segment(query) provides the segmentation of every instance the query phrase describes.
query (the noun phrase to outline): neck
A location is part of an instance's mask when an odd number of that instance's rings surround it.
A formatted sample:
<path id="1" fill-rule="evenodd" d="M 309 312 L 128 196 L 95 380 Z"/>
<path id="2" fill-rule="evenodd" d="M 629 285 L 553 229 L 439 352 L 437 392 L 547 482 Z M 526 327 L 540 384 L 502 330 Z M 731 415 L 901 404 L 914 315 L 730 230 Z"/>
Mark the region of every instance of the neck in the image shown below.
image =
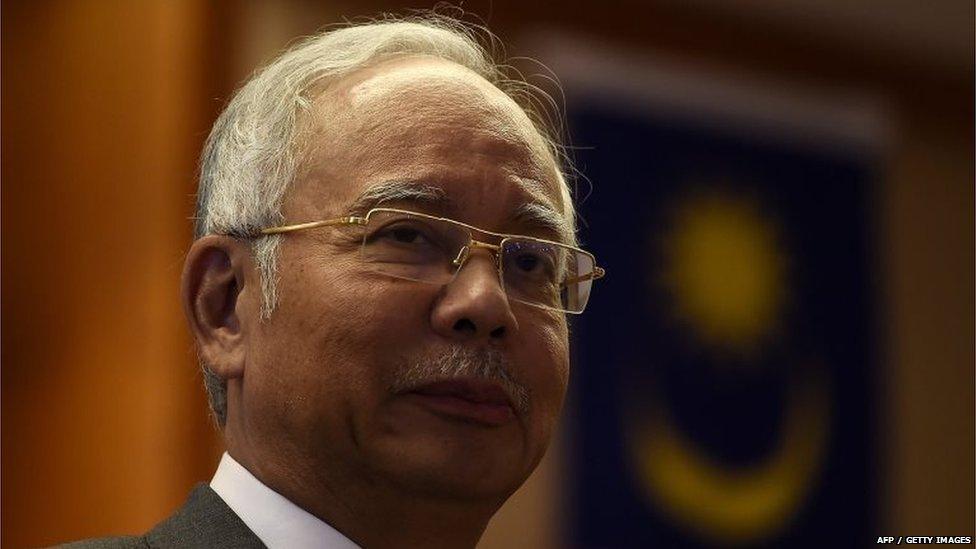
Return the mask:
<path id="1" fill-rule="evenodd" d="M 417 493 L 397 485 L 389 479 L 371 478 L 360 471 L 350 471 L 338 464 L 325 468 L 295 467 L 295 463 L 308 463 L 295 454 L 281 451 L 263 452 L 235 438 L 229 429 L 225 431 L 228 453 L 264 484 L 298 506 L 319 518 L 362 547 L 377 548 L 397 547 L 426 548 L 470 548 L 476 545 L 491 517 L 505 499 L 489 502 Z"/>

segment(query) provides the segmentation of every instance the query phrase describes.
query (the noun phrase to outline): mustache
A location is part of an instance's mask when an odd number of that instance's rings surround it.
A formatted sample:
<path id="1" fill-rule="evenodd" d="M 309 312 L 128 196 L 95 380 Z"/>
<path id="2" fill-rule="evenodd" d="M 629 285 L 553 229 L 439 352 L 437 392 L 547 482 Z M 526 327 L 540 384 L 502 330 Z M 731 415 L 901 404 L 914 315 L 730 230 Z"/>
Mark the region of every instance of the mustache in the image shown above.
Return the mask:
<path id="1" fill-rule="evenodd" d="M 473 349 L 460 345 L 454 345 L 443 351 L 407 361 L 397 368 L 390 385 L 390 391 L 395 394 L 412 391 L 431 383 L 461 378 L 473 378 L 497 383 L 507 395 L 516 411 L 523 414 L 529 411 L 529 392 L 527 388 L 515 380 L 511 373 L 511 364 L 502 352 L 494 348 Z"/>

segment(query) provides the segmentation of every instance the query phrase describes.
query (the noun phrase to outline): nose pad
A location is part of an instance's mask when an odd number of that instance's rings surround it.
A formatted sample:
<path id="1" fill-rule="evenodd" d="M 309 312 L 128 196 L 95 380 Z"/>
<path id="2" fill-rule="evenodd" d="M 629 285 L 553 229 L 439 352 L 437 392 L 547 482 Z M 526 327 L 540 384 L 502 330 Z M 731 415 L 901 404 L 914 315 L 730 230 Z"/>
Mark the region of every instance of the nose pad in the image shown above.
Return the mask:
<path id="1" fill-rule="evenodd" d="M 457 256 L 452 262 L 453 265 L 459 269 L 461 268 L 468 257 L 470 250 L 469 246 L 466 245 L 461 248 Z"/>
<path id="2" fill-rule="evenodd" d="M 473 240 L 472 244 L 462 246 L 454 260 L 450 263 L 455 267 L 454 275 L 454 279 L 457 278 L 467 262 L 472 256 L 472 249 L 485 249 L 489 254 L 491 264 L 497 273 L 499 268 L 500 256 L 500 250 L 497 250 L 489 245 L 481 245 L 477 242 Z M 505 293 L 503 281 L 499 278 L 499 284 L 501 285 L 503 293 Z"/>
<path id="3" fill-rule="evenodd" d="M 464 246 L 452 262 L 457 269 L 451 282 L 444 285 L 432 310 L 432 324 L 438 333 L 451 338 L 500 340 L 510 333 L 518 331 L 518 323 L 511 310 L 505 288 L 498 274 L 495 254 L 489 249 L 484 250 L 490 255 L 486 258 L 480 258 L 471 251 L 480 246 Z"/>

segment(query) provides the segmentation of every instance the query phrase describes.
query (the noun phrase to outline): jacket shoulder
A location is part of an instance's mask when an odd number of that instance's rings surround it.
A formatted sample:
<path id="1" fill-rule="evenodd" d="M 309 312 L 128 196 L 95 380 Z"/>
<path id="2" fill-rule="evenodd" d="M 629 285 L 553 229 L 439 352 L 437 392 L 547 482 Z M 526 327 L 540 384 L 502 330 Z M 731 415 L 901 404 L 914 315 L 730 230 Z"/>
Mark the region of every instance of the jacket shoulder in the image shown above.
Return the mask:
<path id="1" fill-rule="evenodd" d="M 143 536 L 110 537 L 86 540 L 58 546 L 67 549 L 160 549 L 183 548 L 232 549 L 261 549 L 266 547 L 259 539 L 208 485 L 201 483 L 196 486 L 182 507 Z"/>
<path id="2" fill-rule="evenodd" d="M 245 549 L 262 549 L 266 547 L 260 540 L 211 488 L 206 484 L 200 483 L 193 490 L 184 505 L 171 516 L 145 535 L 146 546 L 154 549 L 175 548 Z"/>
<path id="3" fill-rule="evenodd" d="M 121 536 L 119 537 L 109 537 L 92 539 L 69 543 L 55 546 L 60 549 L 147 549 L 150 547 L 147 541 L 143 537 L 135 536 Z"/>

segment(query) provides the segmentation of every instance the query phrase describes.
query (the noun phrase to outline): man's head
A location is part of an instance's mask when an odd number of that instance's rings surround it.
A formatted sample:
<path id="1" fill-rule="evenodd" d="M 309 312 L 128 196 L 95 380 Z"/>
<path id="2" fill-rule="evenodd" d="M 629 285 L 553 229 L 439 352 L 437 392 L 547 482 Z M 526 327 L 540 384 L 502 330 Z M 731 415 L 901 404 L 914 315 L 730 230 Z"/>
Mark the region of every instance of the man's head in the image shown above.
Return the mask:
<path id="1" fill-rule="evenodd" d="M 262 479 L 270 479 L 294 499 L 313 497 L 299 492 L 359 482 L 365 493 L 378 486 L 436 498 L 480 500 L 495 507 L 520 485 L 544 454 L 563 402 L 569 370 L 567 322 L 564 314 L 508 300 L 490 251 L 474 250 L 449 284 L 434 285 L 381 275 L 362 261 L 363 234 L 355 226 L 335 225 L 278 236 L 252 236 L 264 227 L 359 215 L 379 205 L 446 217 L 490 231 L 574 243 L 574 213 L 555 145 L 512 96 L 520 93 L 469 35 L 445 22 L 390 22 L 338 30 L 303 42 L 254 77 L 237 95 L 215 125 L 202 160 L 197 236 L 184 272 L 184 304 L 199 347 L 212 403 L 231 451 Z M 459 391 L 489 402 L 470 410 L 452 400 Z M 461 381 L 444 388 L 444 380 Z"/>

